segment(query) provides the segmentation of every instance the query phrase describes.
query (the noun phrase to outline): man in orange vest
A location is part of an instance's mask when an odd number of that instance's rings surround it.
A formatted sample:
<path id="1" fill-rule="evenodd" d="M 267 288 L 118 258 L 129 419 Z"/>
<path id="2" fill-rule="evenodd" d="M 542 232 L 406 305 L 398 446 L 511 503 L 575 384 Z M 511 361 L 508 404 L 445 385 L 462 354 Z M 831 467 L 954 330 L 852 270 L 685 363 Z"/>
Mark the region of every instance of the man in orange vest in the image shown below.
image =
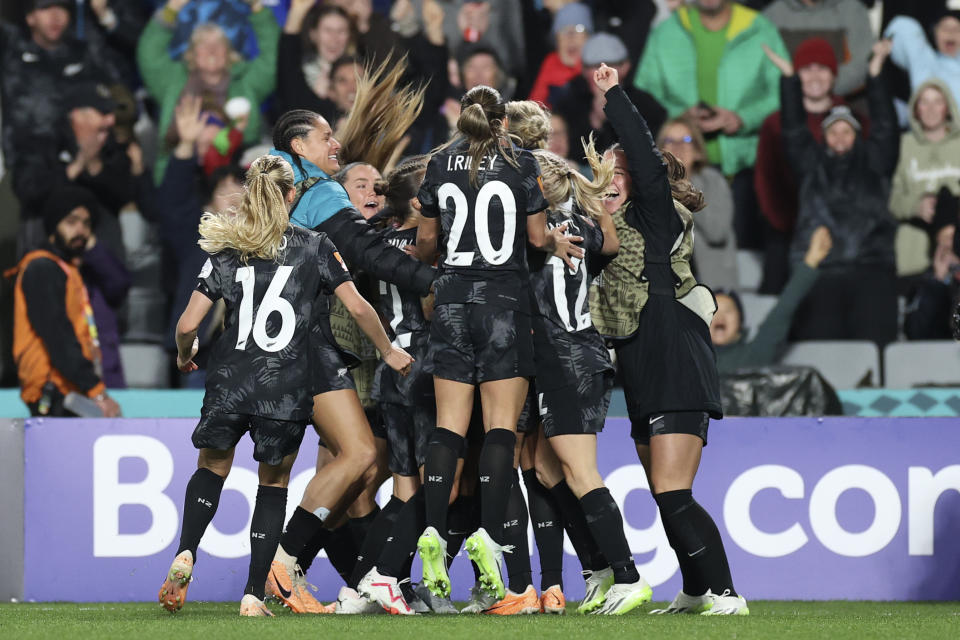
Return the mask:
<path id="1" fill-rule="evenodd" d="M 87 397 L 95 403 L 105 417 L 116 417 L 120 413 L 118 404 L 107 395 L 105 386 L 101 379 L 99 346 L 93 313 L 79 267 L 90 239 L 97 205 L 92 195 L 84 189 L 70 186 L 58 190 L 50 196 L 44 210 L 43 223 L 49 240 L 46 245 L 25 255 L 16 269 L 17 277 L 14 294 L 14 354 L 21 386 L 21 397 L 33 415 L 61 416 L 76 415 L 64 406 L 64 401 L 71 392 Z"/>

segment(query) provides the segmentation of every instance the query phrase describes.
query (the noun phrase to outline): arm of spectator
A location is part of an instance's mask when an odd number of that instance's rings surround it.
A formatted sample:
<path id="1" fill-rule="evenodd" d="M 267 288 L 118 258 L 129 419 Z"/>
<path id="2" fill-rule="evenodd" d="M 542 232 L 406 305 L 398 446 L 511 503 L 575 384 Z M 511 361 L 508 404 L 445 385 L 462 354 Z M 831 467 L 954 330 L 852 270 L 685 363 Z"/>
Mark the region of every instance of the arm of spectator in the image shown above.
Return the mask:
<path id="1" fill-rule="evenodd" d="M 94 278 L 108 304 L 112 307 L 117 308 L 124 302 L 132 282 L 131 276 L 125 265 L 104 244 L 97 241 L 95 236 L 91 234 L 91 243 L 83 258 L 83 270 Z"/>
<path id="2" fill-rule="evenodd" d="M 281 112 L 298 107 L 298 103 L 302 102 L 302 96 L 310 96 L 313 91 L 307 82 L 302 67 L 302 40 L 299 34 L 285 33 L 280 36 L 277 60 L 277 98 Z"/>
<path id="3" fill-rule="evenodd" d="M 875 40 L 869 19 L 868 9 L 861 2 L 852 2 L 850 10 L 853 14 L 853 22 L 847 25 L 845 37 L 850 59 L 839 66 L 834 90 L 837 95 L 848 95 L 860 89 L 865 83 L 872 44 Z"/>
<path id="4" fill-rule="evenodd" d="M 890 56 L 893 62 L 908 71 L 916 68 L 934 65 L 937 53 L 928 40 L 923 28 L 915 18 L 904 16 L 896 16 L 889 24 L 884 32 L 883 37 L 892 40 L 893 46 Z"/>
<path id="5" fill-rule="evenodd" d="M 872 169 L 884 176 L 893 176 L 898 160 L 899 154 L 900 133 L 896 111 L 893 101 L 880 75 L 884 61 L 890 53 L 892 46 L 889 40 L 881 40 L 874 45 L 872 57 L 869 64 L 869 73 L 867 85 L 867 97 L 871 123 L 870 134 L 866 140 L 867 159 Z"/>
<path id="6" fill-rule="evenodd" d="M 252 93 L 256 103 L 255 108 L 268 97 L 274 89 L 276 84 L 278 45 L 280 34 L 280 28 L 276 21 L 272 12 L 263 8 L 257 1 L 249 18 L 250 23 L 255 33 L 260 53 L 248 63 L 243 75 L 243 80 Z"/>
<path id="7" fill-rule="evenodd" d="M 27 308 L 27 316 L 32 327 L 44 344 L 52 365 L 69 381 L 91 398 L 105 392 L 105 387 L 96 373 L 92 362 L 85 357 L 73 327 L 68 319 L 65 302 L 66 274 L 53 260 L 40 258 L 29 263 L 22 277 L 22 288 Z"/>
<path id="8" fill-rule="evenodd" d="M 826 227 L 820 226 L 813 232 L 805 259 L 794 268 L 793 274 L 787 283 L 776 304 L 758 328 L 755 338 L 749 344 L 751 355 L 751 362 L 756 366 L 762 366 L 776 362 L 786 344 L 795 312 L 814 284 L 818 276 L 818 266 L 832 248 L 832 240 Z"/>
<path id="9" fill-rule="evenodd" d="M 169 53 L 169 47 L 173 37 L 173 30 L 177 13 L 187 3 L 180 0 L 172 0 L 149 21 L 141 34 L 137 47 L 137 64 L 146 88 L 155 99 L 162 100 L 165 96 L 168 89 L 178 76 L 176 70 L 181 63 L 172 59 Z"/>
<path id="10" fill-rule="evenodd" d="M 128 55 L 133 55 L 136 50 L 140 34 L 143 29 L 143 10 L 138 3 L 113 0 L 90 0 L 90 5 L 96 16 L 99 23 L 111 44 Z"/>
<path id="11" fill-rule="evenodd" d="M 803 104 L 801 82 L 796 75 L 781 77 L 781 114 L 783 147 L 787 158 L 796 175 L 802 175 L 815 169 L 821 149 L 807 126 L 807 114 Z"/>

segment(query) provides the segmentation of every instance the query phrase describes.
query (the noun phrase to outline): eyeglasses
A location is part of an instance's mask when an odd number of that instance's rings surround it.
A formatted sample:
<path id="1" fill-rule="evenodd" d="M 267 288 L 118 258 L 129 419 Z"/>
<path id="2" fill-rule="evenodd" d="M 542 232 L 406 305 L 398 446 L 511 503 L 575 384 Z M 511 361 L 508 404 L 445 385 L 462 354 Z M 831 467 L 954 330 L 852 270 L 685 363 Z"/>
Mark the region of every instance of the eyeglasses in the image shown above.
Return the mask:
<path id="1" fill-rule="evenodd" d="M 672 138 L 668 137 L 663 139 L 662 144 L 665 145 L 676 144 L 674 145 L 685 144 L 692 144 L 693 140 L 692 136 L 688 135 L 678 138 Z"/>

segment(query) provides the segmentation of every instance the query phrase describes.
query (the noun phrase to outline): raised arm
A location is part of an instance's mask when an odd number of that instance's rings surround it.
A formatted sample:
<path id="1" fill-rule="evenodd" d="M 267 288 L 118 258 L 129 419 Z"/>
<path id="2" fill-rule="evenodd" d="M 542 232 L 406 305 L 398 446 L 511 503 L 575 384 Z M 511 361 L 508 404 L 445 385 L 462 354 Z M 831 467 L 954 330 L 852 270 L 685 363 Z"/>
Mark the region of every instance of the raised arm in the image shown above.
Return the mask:
<path id="1" fill-rule="evenodd" d="M 247 0 L 251 5 L 250 24 L 255 34 L 259 51 L 258 55 L 248 63 L 243 73 L 243 81 L 254 94 L 257 102 L 263 102 L 273 91 L 276 84 L 278 45 L 280 34 L 280 28 L 271 10 L 264 8 L 258 0 Z"/>
<path id="2" fill-rule="evenodd" d="M 179 11 L 186 4 L 188 0 L 171 0 L 149 20 L 140 37 L 137 48 L 137 63 L 145 85 L 152 96 L 159 101 L 163 100 L 169 87 L 183 77 L 184 71 L 181 63 L 170 58 L 169 46 L 173 38 L 173 31 Z"/>
<path id="3" fill-rule="evenodd" d="M 867 158 L 873 171 L 885 176 L 892 176 L 896 168 L 899 155 L 900 134 L 895 107 L 884 82 L 880 77 L 884 62 L 891 52 L 892 44 L 889 40 L 881 40 L 874 44 L 873 53 L 869 65 L 869 75 L 867 83 L 867 96 L 870 115 L 870 134 L 866 141 Z"/>
<path id="4" fill-rule="evenodd" d="M 781 104 L 781 116 L 783 148 L 787 158 L 797 175 L 801 176 L 815 167 L 820 148 L 807 125 L 807 115 L 803 102 L 801 83 L 790 61 L 776 53 L 768 45 L 763 45 L 763 49 L 773 65 L 779 69 L 782 75 L 780 82 Z"/>

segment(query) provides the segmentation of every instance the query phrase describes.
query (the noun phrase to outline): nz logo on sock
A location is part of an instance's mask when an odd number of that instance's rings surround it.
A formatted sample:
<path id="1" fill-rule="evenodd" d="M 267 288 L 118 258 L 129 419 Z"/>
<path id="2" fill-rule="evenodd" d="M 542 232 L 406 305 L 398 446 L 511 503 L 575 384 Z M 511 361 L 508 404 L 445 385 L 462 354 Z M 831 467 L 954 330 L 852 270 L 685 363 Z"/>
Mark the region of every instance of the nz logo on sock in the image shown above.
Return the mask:
<path id="1" fill-rule="evenodd" d="M 544 522 L 539 522 L 535 523 L 537 528 L 547 528 L 555 526 L 553 521 L 542 521 Z"/>
<path id="2" fill-rule="evenodd" d="M 519 520 L 516 519 L 508 521 L 504 521 L 503 526 L 504 529 L 515 527 L 519 525 Z"/>
<path id="3" fill-rule="evenodd" d="M 212 508 L 212 502 L 203 498 L 198 498 L 198 502 L 208 508 Z"/>
<path id="4" fill-rule="evenodd" d="M 260 533 L 251 531 L 251 539 L 260 540 L 265 540 L 266 538 L 266 534 L 264 533 Z"/>
<path id="5" fill-rule="evenodd" d="M 489 483 L 491 477 L 488 475 L 480 475 L 479 479 L 481 483 Z"/>
<path id="6" fill-rule="evenodd" d="M 435 483 L 443 482 L 443 476 L 441 475 L 430 475 L 426 478 L 428 482 L 437 482 Z"/>

